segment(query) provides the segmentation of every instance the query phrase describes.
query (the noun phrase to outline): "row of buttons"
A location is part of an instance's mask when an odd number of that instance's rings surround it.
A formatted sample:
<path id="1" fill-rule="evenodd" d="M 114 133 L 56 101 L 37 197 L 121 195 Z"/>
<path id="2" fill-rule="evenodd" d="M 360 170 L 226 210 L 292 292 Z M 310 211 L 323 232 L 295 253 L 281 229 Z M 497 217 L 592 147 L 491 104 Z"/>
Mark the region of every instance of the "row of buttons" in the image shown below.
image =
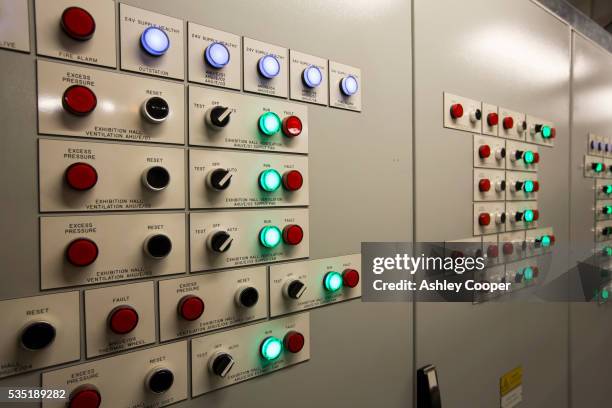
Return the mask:
<path id="1" fill-rule="evenodd" d="M 506 223 L 507 217 L 511 223 L 523 222 L 527 224 L 531 223 L 539 219 L 539 210 L 526 209 L 521 211 L 514 211 L 509 214 L 509 218 L 505 212 L 499 212 L 494 214 L 486 212 L 481 212 L 478 216 L 478 222 L 480 226 L 486 226 L 490 225 L 492 220 L 498 225 L 502 225 Z"/>

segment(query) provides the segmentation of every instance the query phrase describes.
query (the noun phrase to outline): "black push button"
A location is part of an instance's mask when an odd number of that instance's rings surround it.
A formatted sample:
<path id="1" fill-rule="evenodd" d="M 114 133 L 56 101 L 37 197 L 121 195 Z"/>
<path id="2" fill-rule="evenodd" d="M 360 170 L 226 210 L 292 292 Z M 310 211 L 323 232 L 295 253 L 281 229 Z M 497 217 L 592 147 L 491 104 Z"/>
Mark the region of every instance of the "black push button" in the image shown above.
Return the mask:
<path id="1" fill-rule="evenodd" d="M 145 118 L 150 122 L 155 123 L 160 123 L 166 120 L 170 112 L 169 105 L 166 100 L 160 97 L 152 97 L 147 99 L 142 106 L 142 113 Z"/>
<path id="2" fill-rule="evenodd" d="M 151 392 L 157 394 L 161 394 L 167 391 L 172 387 L 174 380 L 174 376 L 171 370 L 165 369 L 158 369 L 152 373 L 149 377 L 148 382 L 148 386 Z"/>
<path id="3" fill-rule="evenodd" d="M 56 336 L 56 330 L 50 323 L 44 322 L 32 322 L 23 331 L 21 335 L 21 343 L 23 347 L 29 350 L 40 350 L 50 345 L 54 340 Z"/>
<path id="4" fill-rule="evenodd" d="M 259 295 L 257 289 L 253 287 L 247 287 L 240 290 L 238 294 L 238 298 L 237 299 L 239 304 L 244 307 L 249 308 L 254 306 L 258 303 Z"/>
<path id="5" fill-rule="evenodd" d="M 153 166 L 146 170 L 143 176 L 143 182 L 147 188 L 153 191 L 159 191 L 165 189 L 169 185 L 170 181 L 170 174 L 167 169 L 161 166 Z"/>
<path id="6" fill-rule="evenodd" d="M 164 258 L 169 255 L 172 249 L 172 243 L 169 237 L 163 234 L 156 234 L 158 235 L 153 235 L 147 238 L 145 242 L 145 250 L 147 254 L 153 258 L 159 259 Z"/>

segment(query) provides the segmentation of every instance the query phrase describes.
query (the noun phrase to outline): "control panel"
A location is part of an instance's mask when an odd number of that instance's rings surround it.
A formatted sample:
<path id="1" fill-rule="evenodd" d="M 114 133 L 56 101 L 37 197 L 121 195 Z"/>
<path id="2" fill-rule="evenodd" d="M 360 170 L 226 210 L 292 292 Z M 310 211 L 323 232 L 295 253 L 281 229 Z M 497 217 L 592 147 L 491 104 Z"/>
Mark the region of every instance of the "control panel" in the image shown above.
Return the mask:
<path id="1" fill-rule="evenodd" d="M 361 265 L 361 258 L 360 254 L 351 255 L 275 265 L 270 266 L 270 316 L 276 316 L 317 307 L 362 296 L 361 295 L 360 273 Z"/>
<path id="2" fill-rule="evenodd" d="M 310 359 L 310 322 L 308 314 L 299 314 L 293 316 L 243 327 L 232 331 L 228 331 L 203 337 L 194 338 L 191 345 L 192 395 L 197 396 L 224 387 L 236 384 Z"/>
<path id="3" fill-rule="evenodd" d="M 29 52 L 30 48 L 29 15 L 28 10 L 29 0 L 0 0 L 0 8 L 3 12 L 0 18 L 0 48 L 18 51 Z"/>

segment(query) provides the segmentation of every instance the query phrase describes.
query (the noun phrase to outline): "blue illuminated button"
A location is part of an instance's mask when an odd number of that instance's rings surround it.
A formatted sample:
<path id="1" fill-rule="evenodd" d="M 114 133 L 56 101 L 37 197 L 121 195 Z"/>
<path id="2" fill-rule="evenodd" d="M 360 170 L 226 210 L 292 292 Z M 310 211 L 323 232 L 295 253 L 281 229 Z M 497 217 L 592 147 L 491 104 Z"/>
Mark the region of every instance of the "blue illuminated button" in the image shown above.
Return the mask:
<path id="1" fill-rule="evenodd" d="M 166 53 L 170 46 L 170 41 L 168 36 L 162 29 L 155 27 L 149 27 L 142 32 L 140 41 L 141 45 L 145 52 L 152 56 L 160 56 Z"/>
<path id="2" fill-rule="evenodd" d="M 205 50 L 205 59 L 208 64 L 213 68 L 220 69 L 226 66 L 230 61 L 230 53 L 227 47 L 223 44 L 218 42 L 214 42 L 208 46 Z"/>
<path id="3" fill-rule="evenodd" d="M 340 83 L 340 89 L 344 95 L 349 96 L 351 96 L 357 93 L 359 87 L 357 79 L 354 76 L 350 75 L 343 78 L 342 79 Z"/>
<path id="4" fill-rule="evenodd" d="M 323 76 L 321 70 L 317 67 L 313 65 L 309 65 L 309 66 L 305 68 L 302 74 L 302 79 L 304 84 L 309 88 L 315 88 L 319 86 L 323 80 Z"/>
<path id="5" fill-rule="evenodd" d="M 531 281 L 534 277 L 534 272 L 533 268 L 529 267 L 527 267 L 523 270 L 523 274 L 526 281 Z"/>
<path id="6" fill-rule="evenodd" d="M 260 57 L 258 64 L 258 69 L 260 74 L 267 79 L 271 79 L 279 75 L 281 68 L 280 63 L 276 57 L 270 54 Z"/>

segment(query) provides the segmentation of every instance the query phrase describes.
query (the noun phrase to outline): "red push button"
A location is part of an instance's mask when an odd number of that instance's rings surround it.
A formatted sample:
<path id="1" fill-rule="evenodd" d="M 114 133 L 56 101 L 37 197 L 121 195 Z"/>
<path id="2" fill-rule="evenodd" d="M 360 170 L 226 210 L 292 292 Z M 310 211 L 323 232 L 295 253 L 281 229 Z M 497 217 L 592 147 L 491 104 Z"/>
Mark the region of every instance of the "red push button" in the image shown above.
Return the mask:
<path id="1" fill-rule="evenodd" d="M 88 190 L 94 187 L 98 180 L 98 174 L 94 167 L 86 163 L 79 162 L 71 165 L 65 170 L 65 181 L 72 189 L 80 191 Z"/>
<path id="2" fill-rule="evenodd" d="M 83 8 L 77 7 L 68 7 L 63 11 L 60 24 L 64 32 L 70 37 L 79 41 L 86 41 L 93 37 L 96 27 L 95 21 L 91 14 Z"/>
<path id="3" fill-rule="evenodd" d="M 65 90 L 62 99 L 63 108 L 72 114 L 79 116 L 85 116 L 92 112 L 97 107 L 97 98 L 94 92 L 87 87 L 79 85 L 73 85 Z"/>
<path id="4" fill-rule="evenodd" d="M 556 128 L 552 127 L 554 128 L 551 128 L 551 133 L 550 138 L 553 139 L 556 137 Z"/>
<path id="5" fill-rule="evenodd" d="M 537 210 L 533 210 L 533 220 L 535 221 L 539 219 L 539 211 Z"/>
<path id="6" fill-rule="evenodd" d="M 299 117 L 295 116 L 289 116 L 284 118 L 282 122 L 282 130 L 284 135 L 288 137 L 295 137 L 300 135 L 302 131 L 303 127 L 302 121 Z"/>
<path id="7" fill-rule="evenodd" d="M 481 213 L 478 218 L 479 225 L 482 226 L 487 226 L 490 224 L 491 218 L 490 214 L 488 213 Z"/>
<path id="8" fill-rule="evenodd" d="M 283 185 L 286 190 L 290 191 L 294 191 L 298 190 L 302 187 L 303 183 L 303 176 L 299 171 L 295 170 L 291 170 L 291 171 L 284 173 L 282 179 Z"/>
<path id="9" fill-rule="evenodd" d="M 555 236 L 553 235 L 549 235 L 550 240 L 550 244 L 551 246 L 554 245 L 555 241 Z"/>
<path id="10" fill-rule="evenodd" d="M 534 155 L 533 162 L 534 163 L 538 163 L 540 159 L 540 156 L 538 152 L 534 152 L 533 157 Z"/>
<path id="11" fill-rule="evenodd" d="M 353 269 L 345 269 L 342 274 L 343 282 L 343 286 L 350 287 L 348 288 L 353 288 L 357 286 L 359 282 L 360 278 L 359 272 L 357 270 Z"/>
<path id="12" fill-rule="evenodd" d="M 204 311 L 205 307 L 204 301 L 200 298 L 196 296 L 192 295 L 187 295 L 182 298 L 179 302 L 178 309 L 179 315 L 184 319 L 188 321 L 193 321 L 199 319 L 202 315 Z"/>
<path id="13" fill-rule="evenodd" d="M 478 150 L 479 156 L 482 159 L 487 158 L 489 157 L 491 153 L 491 149 L 489 145 L 481 145 Z"/>
<path id="14" fill-rule="evenodd" d="M 533 184 L 533 191 L 535 192 L 539 191 L 539 183 L 538 181 L 534 181 Z"/>
<path id="15" fill-rule="evenodd" d="M 499 119 L 498 114 L 493 112 L 494 113 L 489 113 L 487 116 L 487 122 L 490 127 L 498 125 L 498 123 Z"/>
<path id="16" fill-rule="evenodd" d="M 499 249 L 497 245 L 489 245 L 487 249 L 487 253 L 488 257 L 494 258 L 498 257 L 499 253 Z"/>
<path id="17" fill-rule="evenodd" d="M 284 343 L 285 349 L 294 354 L 300 352 L 303 348 L 305 343 L 305 339 L 303 335 L 296 331 L 290 331 L 285 335 L 284 339 Z"/>
<path id="18" fill-rule="evenodd" d="M 130 306 L 122 305 L 123 306 L 118 306 L 111 311 L 108 318 L 108 324 L 111 331 L 117 334 L 125 334 L 129 333 L 135 329 L 138 323 L 139 319 L 138 314 L 135 309 Z"/>
<path id="19" fill-rule="evenodd" d="M 506 255 L 511 255 L 514 251 L 514 246 L 512 243 L 508 243 L 508 242 L 503 244 L 503 254 Z"/>
<path id="20" fill-rule="evenodd" d="M 68 408 L 100 408 L 102 398 L 98 390 L 95 386 L 91 385 L 85 385 L 77 388 L 72 392 L 69 398 Z"/>
<path id="21" fill-rule="evenodd" d="M 73 266 L 84 267 L 90 265 L 97 259 L 99 251 L 97 246 L 94 241 L 86 238 L 77 238 L 69 243 L 66 252 L 66 258 Z"/>
<path id="22" fill-rule="evenodd" d="M 479 191 L 482 192 L 487 192 L 489 191 L 491 187 L 491 183 L 489 179 L 480 179 L 478 185 Z"/>
<path id="23" fill-rule="evenodd" d="M 464 112 L 463 107 L 461 104 L 452 104 L 450 108 L 450 112 L 451 116 L 453 119 L 457 119 L 462 117 Z"/>
<path id="24" fill-rule="evenodd" d="M 299 225 L 295 224 L 287 225 L 283 230 L 283 239 L 286 244 L 291 245 L 298 245 L 302 240 L 304 235 L 303 230 Z"/>
<path id="25" fill-rule="evenodd" d="M 503 126 L 505 130 L 512 129 L 514 126 L 514 119 L 511 117 L 505 117 L 503 120 Z"/>

